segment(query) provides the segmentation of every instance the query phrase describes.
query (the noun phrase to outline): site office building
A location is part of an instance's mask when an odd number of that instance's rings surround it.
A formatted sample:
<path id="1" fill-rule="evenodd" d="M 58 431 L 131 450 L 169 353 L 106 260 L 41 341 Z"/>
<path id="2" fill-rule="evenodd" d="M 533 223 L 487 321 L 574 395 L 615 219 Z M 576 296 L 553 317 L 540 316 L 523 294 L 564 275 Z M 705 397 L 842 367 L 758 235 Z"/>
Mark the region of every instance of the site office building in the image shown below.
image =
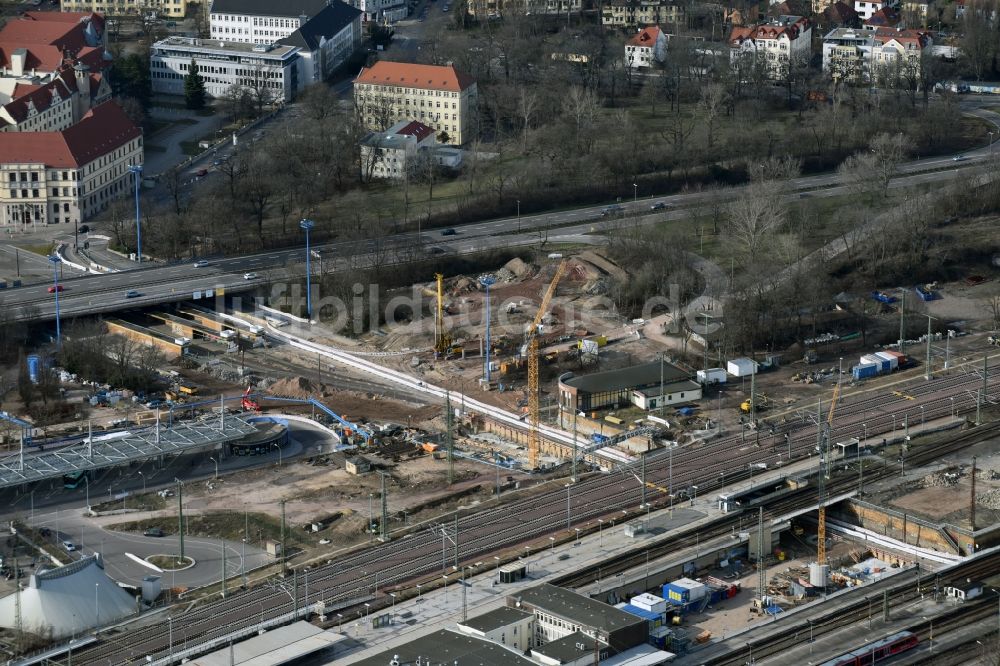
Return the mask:
<path id="1" fill-rule="evenodd" d="M 433 128 L 438 135 L 447 133 L 447 144 L 460 145 L 472 139 L 472 121 L 477 101 L 477 83 L 469 76 L 460 72 L 452 65 L 438 66 L 379 61 L 370 67 L 362 69 L 354 83 L 355 102 L 368 129 L 380 133 L 401 120 L 416 120 Z"/>

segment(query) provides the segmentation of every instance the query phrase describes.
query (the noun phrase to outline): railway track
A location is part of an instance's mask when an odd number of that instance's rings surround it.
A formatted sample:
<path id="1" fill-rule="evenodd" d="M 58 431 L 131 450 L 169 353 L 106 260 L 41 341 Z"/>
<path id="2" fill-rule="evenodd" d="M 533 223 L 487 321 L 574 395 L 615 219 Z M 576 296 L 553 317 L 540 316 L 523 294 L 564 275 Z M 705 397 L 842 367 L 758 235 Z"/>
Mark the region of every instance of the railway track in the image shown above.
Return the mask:
<path id="1" fill-rule="evenodd" d="M 300 575 L 293 590 L 286 579 L 283 587 L 263 585 L 231 595 L 228 599 L 198 605 L 173 619 L 171 632 L 176 641 L 202 642 L 258 625 L 258 618 L 275 617 L 291 610 L 293 604 L 322 601 L 329 606 L 378 595 L 378 590 L 417 580 L 455 564 L 473 562 L 481 556 L 509 549 L 554 532 L 564 523 L 567 492 L 561 488 L 538 495 L 483 509 L 458 513 L 458 547 L 446 542 L 443 554 L 441 531 L 426 529 L 401 540 L 345 555 L 313 569 L 307 577 Z M 741 434 L 676 452 L 672 466 L 667 455 L 657 455 L 646 461 L 647 480 L 681 489 L 697 484 L 702 494 L 722 486 L 722 482 L 747 476 L 751 462 L 786 463 L 791 460 L 814 454 L 817 428 L 804 415 L 764 423 L 774 427 L 770 452 L 757 433 L 750 442 Z M 908 388 L 910 399 L 889 394 L 847 396 L 837 412 L 836 438 L 846 436 L 865 424 L 869 435 L 879 435 L 921 416 L 927 421 L 953 414 L 965 414 L 977 407 L 973 392 L 982 386 L 982 376 L 970 371 L 953 374 Z M 161 620 L 158 624 L 102 634 L 101 641 L 73 655 L 76 663 L 114 666 L 144 660 L 147 655 L 157 659 L 168 657 L 168 626 Z M 585 479 L 570 489 L 572 522 L 579 525 L 636 506 L 641 487 L 629 474 L 609 474 Z M 991 402 L 1000 391 L 1000 370 L 993 369 L 987 375 L 988 396 Z"/>
<path id="2" fill-rule="evenodd" d="M 874 601 L 876 612 L 886 597 L 891 607 L 896 607 L 919 598 L 930 586 L 926 584 L 920 589 L 915 583 L 915 575 L 909 574 L 899 581 L 894 577 L 891 585 L 876 592 L 876 596 L 866 595 L 845 606 L 841 605 L 834 611 L 818 619 L 814 617 L 785 619 L 781 625 L 781 632 L 755 640 L 751 636 L 741 639 L 739 646 L 729 652 L 707 658 L 699 662 L 703 666 L 742 666 L 750 661 L 751 655 L 757 660 L 782 653 L 802 643 L 800 636 L 810 632 L 814 638 L 854 624 L 871 613 Z M 996 574 L 1000 566 L 1000 553 L 994 553 L 955 565 L 933 583 L 940 586 L 969 579 L 979 579 Z M 991 601 L 987 604 L 966 604 L 956 609 L 954 622 L 964 622 L 982 615 L 984 607 L 989 606 L 989 614 L 996 616 L 996 605 Z M 930 621 L 919 621 L 907 629 L 925 636 L 930 626 Z M 934 619 L 935 628 L 945 628 L 944 620 Z"/>

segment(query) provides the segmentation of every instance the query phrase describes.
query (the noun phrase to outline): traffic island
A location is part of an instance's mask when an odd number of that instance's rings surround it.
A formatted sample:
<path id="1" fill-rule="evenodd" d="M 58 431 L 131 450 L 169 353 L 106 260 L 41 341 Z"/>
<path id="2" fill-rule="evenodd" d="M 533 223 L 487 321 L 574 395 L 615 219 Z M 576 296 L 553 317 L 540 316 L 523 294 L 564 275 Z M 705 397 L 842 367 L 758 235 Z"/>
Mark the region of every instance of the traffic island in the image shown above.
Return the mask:
<path id="1" fill-rule="evenodd" d="M 173 572 L 186 570 L 192 568 L 196 563 L 193 558 L 186 556 L 179 558 L 175 555 L 157 554 L 146 557 L 145 561 L 164 571 L 171 571 Z"/>

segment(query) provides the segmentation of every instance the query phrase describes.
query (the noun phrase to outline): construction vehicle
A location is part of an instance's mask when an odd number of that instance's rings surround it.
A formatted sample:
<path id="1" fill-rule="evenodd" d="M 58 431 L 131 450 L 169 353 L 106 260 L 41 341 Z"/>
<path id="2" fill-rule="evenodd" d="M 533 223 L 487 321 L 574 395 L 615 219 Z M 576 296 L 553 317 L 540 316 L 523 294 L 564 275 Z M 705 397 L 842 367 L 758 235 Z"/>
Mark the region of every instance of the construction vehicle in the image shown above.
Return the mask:
<path id="1" fill-rule="evenodd" d="M 567 263 L 564 259 L 559 264 L 538 308 L 536 315 L 527 332 L 526 346 L 528 353 L 529 431 L 529 439 L 528 444 L 530 469 L 537 469 L 540 455 L 540 436 L 539 431 L 540 415 L 539 392 L 539 356 L 538 333 L 541 322 L 547 311 L 558 284 L 567 268 Z"/>
<path id="2" fill-rule="evenodd" d="M 760 411 L 769 407 L 770 407 L 770 399 L 765 395 L 761 394 L 756 396 L 756 411 Z M 745 414 L 750 414 L 752 410 L 751 407 L 751 402 L 749 398 L 740 404 L 740 411 Z"/>
<path id="3" fill-rule="evenodd" d="M 261 412 L 260 404 L 251 395 L 251 386 L 248 386 L 241 399 L 241 408 L 246 412 L 252 412 L 258 414 Z"/>
<path id="4" fill-rule="evenodd" d="M 191 396 L 197 395 L 199 391 L 198 387 L 192 384 L 182 383 L 178 383 L 178 391 L 183 394 Z"/>
<path id="5" fill-rule="evenodd" d="M 987 340 L 988 344 L 992 346 L 1000 346 L 1000 336 L 989 336 Z"/>

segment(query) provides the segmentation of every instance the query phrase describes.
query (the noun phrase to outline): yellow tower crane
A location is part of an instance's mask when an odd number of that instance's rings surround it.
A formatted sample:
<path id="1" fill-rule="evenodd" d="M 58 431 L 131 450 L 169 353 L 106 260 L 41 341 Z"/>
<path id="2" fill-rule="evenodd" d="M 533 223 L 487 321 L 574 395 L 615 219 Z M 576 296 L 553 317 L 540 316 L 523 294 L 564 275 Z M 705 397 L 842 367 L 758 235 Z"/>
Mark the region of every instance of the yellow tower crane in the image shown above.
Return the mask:
<path id="1" fill-rule="evenodd" d="M 839 398 L 841 385 L 839 380 L 834 389 L 831 403 L 825 423 L 817 424 L 823 432 L 821 449 L 820 454 L 821 458 L 820 471 L 818 481 L 818 515 L 817 538 L 817 562 L 820 566 L 826 563 L 826 543 L 825 539 L 826 531 L 825 511 L 826 493 L 826 475 L 829 462 L 830 450 L 830 436 L 835 408 Z"/>
<path id="2" fill-rule="evenodd" d="M 444 318 L 443 291 L 443 282 L 444 276 L 439 273 L 435 275 L 436 281 L 436 300 L 435 327 L 435 340 L 434 349 L 436 354 L 440 356 L 447 354 L 451 344 L 451 339 L 449 334 L 445 330 Z"/>
<path id="3" fill-rule="evenodd" d="M 530 469 L 538 468 L 540 449 L 539 423 L 540 419 L 539 390 L 539 355 L 537 333 L 543 318 L 549 307 L 558 283 L 565 272 L 567 263 L 564 259 L 558 266 L 552 279 L 542 299 L 535 317 L 527 334 L 526 344 L 528 359 L 529 421 L 529 455 Z"/>

